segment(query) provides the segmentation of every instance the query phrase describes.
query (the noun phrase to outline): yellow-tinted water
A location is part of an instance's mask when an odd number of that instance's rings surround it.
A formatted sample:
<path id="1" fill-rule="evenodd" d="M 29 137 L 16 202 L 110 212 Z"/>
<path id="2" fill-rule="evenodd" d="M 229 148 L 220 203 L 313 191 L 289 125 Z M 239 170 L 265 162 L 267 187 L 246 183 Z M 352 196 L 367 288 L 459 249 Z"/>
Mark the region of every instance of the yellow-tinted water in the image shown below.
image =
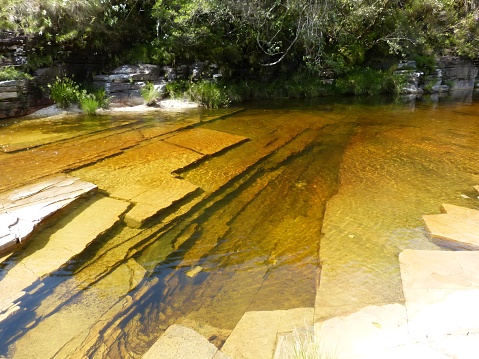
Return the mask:
<path id="1" fill-rule="evenodd" d="M 105 195 L 113 187 L 117 197 L 127 200 L 126 190 L 162 185 L 160 173 L 171 170 L 176 179 L 199 187 L 196 192 L 150 220 L 140 228 L 130 228 L 121 222 L 95 241 L 65 267 L 32 286 L 23 301 L 24 309 L 0 324 L 0 354 L 17 358 L 57 358 L 70 357 L 139 358 L 171 324 L 178 323 L 193 328 L 220 347 L 246 311 L 286 309 L 315 306 L 316 320 L 356 311 L 366 305 L 403 302 L 398 255 L 405 248 L 441 249 L 429 241 L 421 218 L 423 214 L 438 213 L 443 202 L 477 208 L 479 204 L 472 186 L 479 184 L 479 102 L 418 102 L 411 104 L 326 99 L 317 105 L 303 102 L 255 105 L 229 117 L 210 122 L 214 113 L 196 114 L 167 121 L 122 117 L 121 143 L 116 119 L 98 135 L 98 131 L 82 132 L 82 152 L 92 157 L 88 162 L 74 161 L 56 168 L 98 184 Z M 178 148 L 178 166 L 166 164 L 165 145 L 158 142 L 173 134 L 164 128 L 176 129 L 188 125 L 245 137 L 249 139 L 206 158 L 186 145 Z M 62 141 L 48 137 L 36 144 L 38 150 L 69 151 L 71 159 L 75 157 L 73 137 L 68 130 Z M 88 149 L 88 144 L 99 143 L 116 152 L 97 158 Z M 114 147 L 107 134 L 122 144 Z M 29 138 L 26 130 L 19 138 Z"/>

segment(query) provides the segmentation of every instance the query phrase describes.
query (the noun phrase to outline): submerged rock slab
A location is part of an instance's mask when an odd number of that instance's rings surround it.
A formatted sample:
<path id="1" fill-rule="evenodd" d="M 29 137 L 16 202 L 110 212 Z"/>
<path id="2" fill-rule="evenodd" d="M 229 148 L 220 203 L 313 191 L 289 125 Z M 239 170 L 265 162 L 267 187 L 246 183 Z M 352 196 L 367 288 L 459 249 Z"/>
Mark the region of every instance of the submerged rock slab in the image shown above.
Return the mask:
<path id="1" fill-rule="evenodd" d="M 129 206 L 128 202 L 103 197 L 97 200 L 92 200 L 79 207 L 72 215 L 74 219 L 67 216 L 51 227 L 41 232 L 21 253 L 15 261 L 5 267 L 7 272 L 0 282 L 0 291 L 2 295 L 0 299 L 0 314 L 5 311 L 20 297 L 24 294 L 24 289 L 51 272 L 61 267 L 98 237 L 107 231 L 117 222 Z"/>
<path id="2" fill-rule="evenodd" d="M 424 215 L 423 218 L 431 237 L 431 240 L 435 243 L 457 249 L 464 249 L 475 250 L 479 249 L 479 210 L 476 210 L 448 204 L 442 204 L 442 211 L 447 213 L 432 215 Z"/>
<path id="3" fill-rule="evenodd" d="M 170 179 L 163 181 L 158 188 L 151 189 L 133 198 L 132 201 L 135 205 L 125 216 L 124 220 L 127 225 L 133 228 L 138 228 L 147 220 L 163 211 L 175 203 L 183 199 L 197 190 L 199 188 L 187 181 L 171 178 Z"/>
<path id="4" fill-rule="evenodd" d="M 246 137 L 230 134 L 223 132 L 202 128 L 195 128 L 195 129 L 184 131 L 167 139 L 166 142 L 168 142 L 179 146 L 188 148 L 205 155 L 211 155 L 239 143 L 246 141 Z"/>
<path id="5" fill-rule="evenodd" d="M 61 209 L 77 200 L 79 198 L 97 189 L 96 185 L 80 180 L 79 178 L 71 177 L 61 174 L 35 184 L 31 185 L 0 195 L 0 252 L 11 250 L 18 244 L 26 240 L 32 233 L 36 227 L 46 219 Z"/>

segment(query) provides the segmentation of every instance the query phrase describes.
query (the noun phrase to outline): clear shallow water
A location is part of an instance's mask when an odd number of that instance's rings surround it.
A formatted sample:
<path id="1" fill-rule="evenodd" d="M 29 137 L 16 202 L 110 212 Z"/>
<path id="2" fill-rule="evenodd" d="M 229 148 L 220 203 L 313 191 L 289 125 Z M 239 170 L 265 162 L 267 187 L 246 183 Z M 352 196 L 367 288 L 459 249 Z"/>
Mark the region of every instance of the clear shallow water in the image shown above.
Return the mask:
<path id="1" fill-rule="evenodd" d="M 323 99 L 315 103 L 300 101 L 283 101 L 248 105 L 244 111 L 221 120 L 200 122 L 196 126 L 248 137 L 248 141 L 178 171 L 175 175 L 198 186 L 201 190 L 143 228 L 135 230 L 119 223 L 64 267 L 32 286 L 31 293 L 23 298 L 25 309 L 0 324 L 0 354 L 17 358 L 48 357 L 140 357 L 169 325 L 176 323 L 193 328 L 220 347 L 246 311 L 287 309 L 316 306 L 316 319 L 349 313 L 370 304 L 403 302 L 398 260 L 399 251 L 407 248 L 440 249 L 428 240 L 421 218 L 423 214 L 438 213 L 443 202 L 478 208 L 478 200 L 472 186 L 479 184 L 479 102 L 477 97 L 458 101 L 442 99 L 438 102 L 426 100 L 411 103 L 391 102 L 385 99 Z M 147 134 L 188 121 L 189 117 L 215 115 L 201 111 L 172 117 L 166 121 L 159 118 L 127 116 L 100 121 L 103 127 L 94 131 L 82 129 L 80 140 L 110 133 L 117 135 L 118 128 L 141 130 L 144 142 L 110 158 L 92 161 L 80 168 L 65 166 L 71 174 L 106 186 L 120 181 L 116 168 L 131 168 L 137 162 L 142 146 L 149 146 Z M 68 141 L 81 126 L 74 124 L 75 131 L 52 122 L 49 133 L 62 134 L 62 139 L 30 136 L 29 123 L 21 122 L 7 144 L 33 142 L 37 151 L 55 151 L 75 157 L 74 147 Z M 135 176 L 151 178 L 155 166 L 144 166 Z"/>

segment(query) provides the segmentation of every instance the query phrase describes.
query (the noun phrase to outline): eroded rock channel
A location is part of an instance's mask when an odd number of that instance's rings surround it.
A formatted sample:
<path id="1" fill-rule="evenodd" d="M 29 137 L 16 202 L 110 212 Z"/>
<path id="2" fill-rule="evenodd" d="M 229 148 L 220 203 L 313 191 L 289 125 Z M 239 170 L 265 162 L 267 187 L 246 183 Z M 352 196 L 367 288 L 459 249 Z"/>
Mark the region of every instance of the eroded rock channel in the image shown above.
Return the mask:
<path id="1" fill-rule="evenodd" d="M 436 249 L 421 228 L 421 214 L 433 213 L 439 200 L 456 198 L 455 204 L 471 204 L 473 199 L 459 191 L 479 181 L 475 165 L 478 159 L 475 149 L 479 142 L 477 106 L 447 106 L 441 109 L 426 105 L 412 109 L 403 105 L 335 104 L 290 108 L 251 108 L 244 110 L 192 110 L 179 113 L 160 113 L 89 118 L 38 119 L 9 124 L 0 129 L 2 142 L 0 190 L 5 194 L 59 174 L 95 185 L 98 189 L 47 220 L 23 247 L 1 259 L 0 355 L 17 358 L 59 358 L 94 357 L 141 358 L 168 328 L 176 324 L 194 330 L 220 349 L 246 313 L 310 308 L 316 320 L 349 313 L 366 305 L 402 302 L 398 255 L 405 248 Z"/>

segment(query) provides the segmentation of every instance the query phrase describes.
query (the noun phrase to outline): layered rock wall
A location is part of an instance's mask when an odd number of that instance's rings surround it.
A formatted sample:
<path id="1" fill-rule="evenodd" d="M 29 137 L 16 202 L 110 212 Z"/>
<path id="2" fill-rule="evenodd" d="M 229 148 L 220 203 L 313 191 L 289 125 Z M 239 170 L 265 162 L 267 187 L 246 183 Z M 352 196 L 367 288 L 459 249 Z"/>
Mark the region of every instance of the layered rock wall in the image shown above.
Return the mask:
<path id="1" fill-rule="evenodd" d="M 447 56 L 440 59 L 438 64 L 443 73 L 443 81 L 450 86 L 451 90 L 460 90 L 473 89 L 475 86 L 476 79 L 478 75 L 479 69 L 473 61 L 460 58 L 461 57 L 451 57 Z"/>

